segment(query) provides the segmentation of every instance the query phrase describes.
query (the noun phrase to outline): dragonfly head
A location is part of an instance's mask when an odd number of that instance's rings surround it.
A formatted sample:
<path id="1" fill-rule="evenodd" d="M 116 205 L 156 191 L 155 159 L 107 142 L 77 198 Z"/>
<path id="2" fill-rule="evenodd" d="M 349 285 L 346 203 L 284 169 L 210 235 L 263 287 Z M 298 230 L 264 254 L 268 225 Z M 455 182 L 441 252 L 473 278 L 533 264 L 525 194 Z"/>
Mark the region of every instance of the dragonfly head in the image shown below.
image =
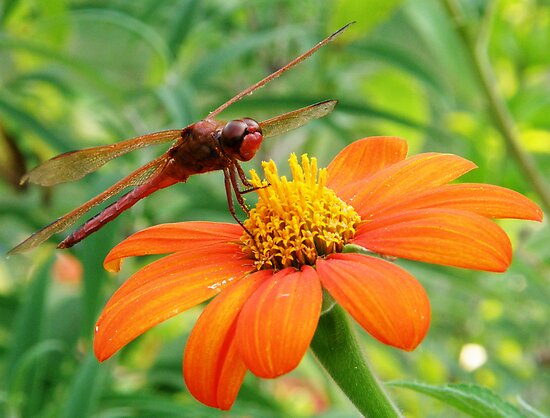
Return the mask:
<path id="1" fill-rule="evenodd" d="M 247 161 L 254 157 L 262 142 L 263 138 L 261 129 L 258 123 L 252 119 L 247 118 L 229 121 L 222 129 L 220 137 L 220 142 L 223 149 L 228 155 L 241 161 Z"/>

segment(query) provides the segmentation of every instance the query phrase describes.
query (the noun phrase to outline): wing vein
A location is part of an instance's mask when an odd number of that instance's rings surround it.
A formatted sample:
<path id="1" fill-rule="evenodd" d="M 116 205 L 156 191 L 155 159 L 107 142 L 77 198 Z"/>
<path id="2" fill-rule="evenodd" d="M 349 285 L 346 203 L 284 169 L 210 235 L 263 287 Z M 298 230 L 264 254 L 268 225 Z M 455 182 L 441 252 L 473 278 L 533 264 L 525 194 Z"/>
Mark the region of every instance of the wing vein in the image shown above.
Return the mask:
<path id="1" fill-rule="evenodd" d="M 109 145 L 98 146 L 65 153 L 46 161 L 23 176 L 20 183 L 30 182 L 44 186 L 51 186 L 56 184 L 78 180 L 88 174 L 98 169 L 106 163 L 111 160 L 134 150 L 148 146 L 155 145 L 175 140 L 182 136 L 182 129 L 162 131 L 137 137 Z"/>

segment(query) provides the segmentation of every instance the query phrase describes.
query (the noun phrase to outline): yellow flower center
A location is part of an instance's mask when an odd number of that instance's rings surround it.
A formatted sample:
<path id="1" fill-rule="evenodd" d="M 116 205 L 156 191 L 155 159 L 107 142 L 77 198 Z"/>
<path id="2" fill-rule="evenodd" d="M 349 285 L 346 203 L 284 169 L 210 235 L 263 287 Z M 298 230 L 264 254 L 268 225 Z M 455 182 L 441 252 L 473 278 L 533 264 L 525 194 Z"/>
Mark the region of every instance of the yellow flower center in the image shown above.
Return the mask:
<path id="1" fill-rule="evenodd" d="M 352 207 L 343 201 L 330 189 L 325 186 L 327 174 L 326 169 L 317 169 L 317 159 L 303 155 L 301 167 L 296 156 L 292 154 L 289 160 L 293 180 L 289 182 L 285 176 L 279 177 L 276 166 L 273 161 L 263 163 L 266 180 L 262 181 L 254 170 L 250 171 L 252 184 L 256 187 L 259 198 L 257 205 L 249 212 L 249 218 L 243 223 L 252 236 L 245 232 L 241 238 L 244 245 L 244 251 L 250 253 L 256 260 L 255 264 L 258 269 L 282 269 L 286 267 L 299 268 L 303 265 L 314 265 L 317 257 L 341 251 L 346 243 L 352 238 L 361 219 Z"/>

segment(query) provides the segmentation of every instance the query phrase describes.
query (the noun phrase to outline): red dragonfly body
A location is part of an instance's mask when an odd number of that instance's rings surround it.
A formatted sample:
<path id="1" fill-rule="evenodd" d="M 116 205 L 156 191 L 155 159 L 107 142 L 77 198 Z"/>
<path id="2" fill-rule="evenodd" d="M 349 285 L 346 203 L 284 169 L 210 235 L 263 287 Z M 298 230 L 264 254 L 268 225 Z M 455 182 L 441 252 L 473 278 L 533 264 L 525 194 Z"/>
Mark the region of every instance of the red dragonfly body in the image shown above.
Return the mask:
<path id="1" fill-rule="evenodd" d="M 49 160 L 27 173 L 22 179 L 22 183 L 27 181 L 46 186 L 76 180 L 97 169 L 109 161 L 126 153 L 146 146 L 175 141 L 168 151 L 124 178 L 99 195 L 38 231 L 7 253 L 12 254 L 34 248 L 55 233 L 64 231 L 75 223 L 85 213 L 128 187 L 134 188 L 83 225 L 59 244 L 57 248 L 69 248 L 100 228 L 142 199 L 156 191 L 179 182 L 185 182 L 191 175 L 220 170 L 224 171 L 225 187 L 230 211 L 234 218 L 242 225 L 235 213 L 232 197 L 233 193 L 243 210 L 247 210 L 242 195 L 252 187 L 246 179 L 239 162 L 249 160 L 254 157 L 264 138 L 281 134 L 297 128 L 314 119 L 322 117 L 333 110 L 337 102 L 331 99 L 283 114 L 259 123 L 248 117 L 227 122 L 220 121 L 214 118 L 229 106 L 283 73 L 308 57 L 344 30 L 348 24 L 274 73 L 246 89 L 210 113 L 208 117 L 183 129 L 162 131 L 142 136 L 106 146 L 94 147 L 62 154 Z M 248 190 L 239 190 L 239 180 Z"/>
<path id="2" fill-rule="evenodd" d="M 239 169 L 236 160 L 247 161 L 254 156 L 263 139 L 258 123 L 250 119 L 244 121 L 232 121 L 227 124 L 210 119 L 206 119 L 189 126 L 181 131 L 181 138 L 162 157 L 162 165 L 154 175 L 144 183 L 136 187 L 83 225 L 59 244 L 58 248 L 69 248 L 89 235 L 94 232 L 142 199 L 156 191 L 179 182 L 185 182 L 192 175 L 218 170 L 229 170 L 229 179 L 235 178 L 233 173 L 235 169 Z M 241 145 L 235 152 L 228 146 L 222 146 L 232 142 Z M 227 136 L 235 132 L 228 132 L 236 126 L 236 136 Z M 238 200 L 241 194 L 237 194 Z"/>

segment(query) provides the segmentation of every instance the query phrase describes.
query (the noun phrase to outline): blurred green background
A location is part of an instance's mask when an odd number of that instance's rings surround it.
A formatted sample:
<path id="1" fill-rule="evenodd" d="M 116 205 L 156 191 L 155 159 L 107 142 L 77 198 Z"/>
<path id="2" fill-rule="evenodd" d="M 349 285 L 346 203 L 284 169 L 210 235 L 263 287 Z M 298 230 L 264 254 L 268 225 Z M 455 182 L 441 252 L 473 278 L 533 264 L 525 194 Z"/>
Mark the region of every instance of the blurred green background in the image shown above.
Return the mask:
<path id="1" fill-rule="evenodd" d="M 522 192 L 540 204 L 548 214 L 549 202 L 542 197 L 550 186 L 550 2 L 541 0 L 381 1 L 351 0 L 316 1 L 156 0 L 3 0 L 0 4 L 0 244 L 2 254 L 36 230 L 89 199 L 167 148 L 160 145 L 124 156 L 78 182 L 46 189 L 35 186 L 20 188 L 17 184 L 22 172 L 61 152 L 118 141 L 149 132 L 181 127 L 198 120 L 238 92 L 283 65 L 349 21 L 358 23 L 301 65 L 228 109 L 221 118 L 249 116 L 261 120 L 325 99 L 339 99 L 339 105 L 331 115 L 284 136 L 266 140 L 258 156 L 243 168 L 259 168 L 262 159 L 273 158 L 283 168 L 290 152 L 309 152 L 325 166 L 344 145 L 368 135 L 396 135 L 408 139 L 411 154 L 427 151 L 457 153 L 480 166 L 463 180 L 497 184 Z M 290 375 L 269 382 L 248 376 L 231 413 L 224 414 L 200 405 L 186 391 L 181 374 L 181 358 L 185 340 L 201 308 L 189 311 L 146 333 L 106 363 L 99 365 L 91 353 L 93 326 L 102 306 L 118 285 L 146 260 L 129 260 L 120 275 L 110 276 L 102 269 L 102 260 L 110 248 L 132 232 L 154 224 L 188 220 L 233 221 L 227 209 L 221 172 L 198 176 L 153 195 L 68 252 L 55 251 L 60 235 L 31 253 L 0 259 L 0 417 L 166 417 L 170 416 L 355 417 L 357 413 L 309 354 Z M 411 354 L 383 346 L 358 329 L 367 356 L 382 380 L 413 380 L 434 384 L 461 382 L 483 385 L 517 406 L 523 403 L 550 414 L 550 250 L 547 224 L 504 220 L 501 224 L 512 238 L 515 250 L 513 266 L 504 274 L 490 274 L 400 261 L 426 288 L 433 306 L 432 325 L 426 340 Z M 389 389 L 408 417 L 465 416 L 442 403 L 407 389 L 393 387 Z M 466 347 L 482 352 L 480 364 L 471 365 Z"/>

